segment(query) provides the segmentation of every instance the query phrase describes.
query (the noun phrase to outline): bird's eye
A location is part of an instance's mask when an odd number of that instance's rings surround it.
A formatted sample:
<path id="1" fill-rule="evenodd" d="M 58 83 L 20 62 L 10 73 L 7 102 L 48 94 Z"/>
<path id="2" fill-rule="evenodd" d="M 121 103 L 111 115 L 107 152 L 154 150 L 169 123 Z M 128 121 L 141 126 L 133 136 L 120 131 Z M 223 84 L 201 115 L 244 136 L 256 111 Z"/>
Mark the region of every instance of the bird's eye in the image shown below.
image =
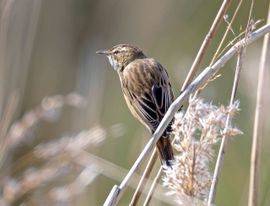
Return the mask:
<path id="1" fill-rule="evenodd" d="M 121 51 L 117 50 L 112 53 L 117 54 Z"/>

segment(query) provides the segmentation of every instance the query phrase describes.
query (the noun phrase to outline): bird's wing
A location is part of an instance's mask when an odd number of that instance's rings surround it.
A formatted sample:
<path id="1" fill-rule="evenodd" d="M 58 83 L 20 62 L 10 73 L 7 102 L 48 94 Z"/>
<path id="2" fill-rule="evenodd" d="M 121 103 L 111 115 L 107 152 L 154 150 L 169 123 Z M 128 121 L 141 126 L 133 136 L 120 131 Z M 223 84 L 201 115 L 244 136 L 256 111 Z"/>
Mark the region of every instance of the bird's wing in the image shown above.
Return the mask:
<path id="1" fill-rule="evenodd" d="M 159 115 L 163 117 L 168 109 L 172 101 L 170 96 L 170 92 L 167 85 L 157 84 L 159 85 L 154 85 L 152 88 L 152 94 L 156 107 L 157 112 L 158 110 Z"/>
<path id="2" fill-rule="evenodd" d="M 157 113 L 158 112 L 160 120 L 161 122 L 161 120 L 167 111 L 174 98 L 173 95 L 171 88 L 170 81 L 169 83 L 168 75 L 165 69 L 159 64 L 158 64 L 161 75 L 160 81 L 156 84 L 152 86 L 152 96 L 155 103 Z"/>
<path id="3" fill-rule="evenodd" d="M 134 116 L 138 118 L 141 122 L 149 127 L 151 131 L 155 131 L 173 99 L 172 94 L 171 88 L 166 71 L 160 64 L 154 62 L 154 65 L 148 66 L 144 66 L 144 70 L 140 69 L 138 75 L 135 73 L 133 75 L 132 81 L 123 86 L 124 94 L 129 107 Z M 138 64 L 138 67 L 133 68 L 140 68 Z M 131 72 L 135 72 L 137 71 L 128 71 Z M 136 86 L 133 85 L 136 84 Z"/>
<path id="4" fill-rule="evenodd" d="M 157 105 L 156 106 L 155 101 L 151 93 L 146 92 L 140 97 L 136 97 L 136 101 L 139 103 L 134 106 L 137 107 L 137 111 L 141 114 L 139 115 L 142 116 L 148 120 L 145 122 L 149 124 L 147 125 L 151 125 L 151 130 L 154 131 L 158 126 L 161 120 L 160 113 L 159 113 Z"/>

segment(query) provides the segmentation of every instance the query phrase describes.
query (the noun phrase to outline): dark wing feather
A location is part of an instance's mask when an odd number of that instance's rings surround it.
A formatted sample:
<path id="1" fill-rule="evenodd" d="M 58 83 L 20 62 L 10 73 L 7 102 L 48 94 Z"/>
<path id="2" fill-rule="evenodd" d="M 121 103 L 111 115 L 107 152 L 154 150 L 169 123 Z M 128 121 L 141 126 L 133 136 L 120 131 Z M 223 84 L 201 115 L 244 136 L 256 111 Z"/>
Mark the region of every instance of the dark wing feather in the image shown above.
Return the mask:
<path id="1" fill-rule="evenodd" d="M 164 98 L 163 91 L 162 87 L 158 85 L 154 85 L 152 88 L 152 95 L 153 95 L 156 106 L 160 109 L 163 110 L 162 107 L 163 109 L 163 104 Z M 165 112 L 163 111 L 162 111 L 163 113 Z"/>
<path id="2" fill-rule="evenodd" d="M 132 93 L 133 99 L 130 101 L 129 105 L 131 105 L 131 111 L 136 111 L 134 112 L 136 113 L 132 112 L 134 115 L 136 117 L 152 131 L 154 131 L 157 127 L 159 124 L 159 114 L 156 110 L 156 106 L 153 100 L 149 94 L 147 93 L 142 94 L 144 95 L 137 95 L 131 91 L 128 92 L 131 93 Z"/>
<path id="3" fill-rule="evenodd" d="M 170 84 L 167 80 L 166 82 L 167 78 L 168 78 L 166 73 L 164 72 L 162 76 L 162 78 L 159 83 L 160 84 L 153 85 L 152 90 L 152 94 L 156 107 L 156 109 L 159 114 L 160 122 L 161 120 L 167 111 L 169 107 L 173 100 L 173 98 Z M 164 74 L 165 73 L 165 76 Z"/>

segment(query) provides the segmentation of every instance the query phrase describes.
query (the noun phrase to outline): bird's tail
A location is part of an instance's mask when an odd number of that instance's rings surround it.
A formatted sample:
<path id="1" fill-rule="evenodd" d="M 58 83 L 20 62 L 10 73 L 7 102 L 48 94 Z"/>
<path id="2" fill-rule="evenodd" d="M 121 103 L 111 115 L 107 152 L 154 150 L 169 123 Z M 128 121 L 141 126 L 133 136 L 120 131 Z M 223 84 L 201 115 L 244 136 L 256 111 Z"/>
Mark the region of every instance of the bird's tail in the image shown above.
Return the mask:
<path id="1" fill-rule="evenodd" d="M 161 160 L 163 166 L 170 167 L 171 169 L 174 159 L 173 150 L 169 137 L 163 136 L 158 140 L 157 144 L 156 142 L 157 149 L 158 149 Z"/>

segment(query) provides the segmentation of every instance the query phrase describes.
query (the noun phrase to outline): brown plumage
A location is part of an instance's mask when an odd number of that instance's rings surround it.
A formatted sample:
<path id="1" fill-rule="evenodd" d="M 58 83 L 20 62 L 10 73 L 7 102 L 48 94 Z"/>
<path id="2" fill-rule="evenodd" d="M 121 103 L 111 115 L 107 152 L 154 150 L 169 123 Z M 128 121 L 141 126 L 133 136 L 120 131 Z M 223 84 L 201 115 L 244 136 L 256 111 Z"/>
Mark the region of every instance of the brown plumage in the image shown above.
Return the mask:
<path id="1" fill-rule="evenodd" d="M 132 114 L 153 133 L 156 129 L 173 100 L 173 95 L 167 72 L 162 65 L 152 58 L 147 58 L 140 49 L 128 44 L 121 44 L 115 46 L 108 50 L 96 52 L 107 56 L 112 66 L 117 72 L 119 76 L 123 93 L 128 106 Z M 161 161 L 170 167 L 173 160 L 173 152 L 169 137 L 169 133 L 171 129 L 171 125 L 169 125 L 163 136 L 158 141 L 156 145 L 160 154 Z"/>

